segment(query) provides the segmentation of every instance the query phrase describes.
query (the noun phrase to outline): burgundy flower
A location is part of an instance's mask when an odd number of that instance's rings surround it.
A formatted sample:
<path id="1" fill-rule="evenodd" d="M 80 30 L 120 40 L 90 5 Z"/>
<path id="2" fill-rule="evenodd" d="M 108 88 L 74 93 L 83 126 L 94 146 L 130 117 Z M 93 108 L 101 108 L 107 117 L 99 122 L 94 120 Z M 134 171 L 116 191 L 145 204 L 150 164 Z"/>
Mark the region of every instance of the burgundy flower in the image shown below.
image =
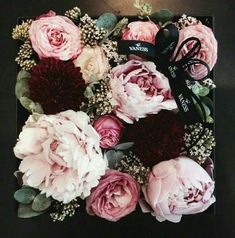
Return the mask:
<path id="1" fill-rule="evenodd" d="M 86 87 L 85 82 L 82 78 L 82 74 L 79 67 L 77 69 L 71 61 L 65 62 L 58 60 L 50 58 L 45 58 L 40 61 L 37 65 L 33 67 L 31 75 L 29 82 L 30 99 L 36 102 L 40 103 L 43 109 L 46 114 L 53 114 L 70 109 L 78 111 L 81 104 L 84 99 L 84 92 Z"/>
<path id="2" fill-rule="evenodd" d="M 178 115 L 172 112 L 164 110 L 157 115 L 151 115 L 144 119 L 140 119 L 139 121 L 128 127 L 124 136 L 125 141 L 132 141 L 135 143 L 131 150 L 143 161 L 146 166 L 152 166 L 161 161 L 170 159 L 178 157 L 184 142 L 184 125 Z"/>

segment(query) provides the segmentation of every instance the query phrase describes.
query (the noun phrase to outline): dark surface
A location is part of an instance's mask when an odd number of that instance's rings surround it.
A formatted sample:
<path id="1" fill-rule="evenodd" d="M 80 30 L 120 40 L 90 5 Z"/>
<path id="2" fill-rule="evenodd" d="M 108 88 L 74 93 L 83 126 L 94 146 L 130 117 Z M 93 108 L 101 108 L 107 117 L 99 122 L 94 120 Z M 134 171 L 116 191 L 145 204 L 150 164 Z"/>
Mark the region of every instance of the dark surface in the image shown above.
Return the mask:
<path id="1" fill-rule="evenodd" d="M 69 237 L 80 237 L 85 238 L 90 237 L 115 238 L 119 237 L 126 238 L 139 237 L 150 238 L 157 237 L 161 238 L 182 237 L 199 238 L 218 237 L 235 238 L 235 175 L 234 146 L 235 122 L 234 118 L 235 110 L 234 103 L 235 90 L 234 53 L 234 40 L 235 36 L 233 15 L 235 8 L 234 0 L 174 0 L 148 1 L 154 3 L 155 9 L 168 8 L 178 15 L 184 13 L 194 15 L 215 15 L 215 31 L 219 44 L 219 57 L 215 72 L 215 81 L 217 85 L 216 94 L 216 135 L 217 139 L 216 158 L 216 195 L 217 199 L 215 216 L 211 214 L 202 214 L 191 216 L 184 216 L 180 224 L 175 224 L 167 222 L 159 223 L 153 217 L 136 212 L 123 219 L 117 223 L 113 223 L 83 214 L 78 214 L 62 223 L 52 223 L 47 215 L 28 220 L 17 219 L 15 211 L 15 205 L 12 195 L 15 189 L 15 181 L 12 175 L 16 167 L 16 162 L 12 150 L 16 137 L 16 108 L 14 90 L 16 71 L 16 66 L 14 62 L 17 47 L 16 42 L 11 39 L 11 31 L 16 22 L 18 16 L 36 16 L 51 9 L 59 13 L 78 5 L 85 12 L 94 15 L 107 11 L 117 13 L 121 15 L 131 15 L 136 14 L 131 1 L 105 0 L 107 1 L 95 0 L 78 1 L 66 0 L 10 0 L 0 3 L 0 62 L 1 67 L 0 82 L 0 127 L 1 131 L 0 144 L 1 151 L 0 182 L 0 238 L 23 238 L 54 237 L 58 238 Z"/>

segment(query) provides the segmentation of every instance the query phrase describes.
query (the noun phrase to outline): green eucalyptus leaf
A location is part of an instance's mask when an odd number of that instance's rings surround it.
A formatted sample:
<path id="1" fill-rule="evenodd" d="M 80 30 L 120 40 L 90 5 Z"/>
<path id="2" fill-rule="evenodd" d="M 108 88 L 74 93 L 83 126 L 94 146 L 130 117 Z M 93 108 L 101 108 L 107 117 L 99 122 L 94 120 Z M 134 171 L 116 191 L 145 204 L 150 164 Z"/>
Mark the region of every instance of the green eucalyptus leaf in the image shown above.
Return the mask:
<path id="1" fill-rule="evenodd" d="M 100 15 L 98 19 L 97 20 L 96 25 L 100 28 L 102 28 L 106 30 L 107 31 L 112 31 L 116 25 L 117 23 L 117 19 L 116 15 L 115 15 L 112 13 L 105 13 L 101 15 Z"/>
<path id="2" fill-rule="evenodd" d="M 214 123 L 214 119 L 210 116 L 208 116 L 207 119 L 207 123 Z"/>
<path id="3" fill-rule="evenodd" d="M 46 197 L 46 195 L 44 194 L 38 194 L 33 201 L 32 205 L 32 209 L 37 212 L 41 212 L 47 210 L 51 205 L 52 201 L 50 197 Z"/>
<path id="4" fill-rule="evenodd" d="M 109 150 L 106 152 L 106 156 L 108 161 L 112 159 L 113 158 L 116 151 L 114 150 Z"/>
<path id="5" fill-rule="evenodd" d="M 22 177 L 23 177 L 23 173 L 22 172 L 18 170 L 19 171 L 15 171 L 14 174 L 14 175 L 16 178 L 19 186 L 22 186 L 23 182 Z"/>
<path id="6" fill-rule="evenodd" d="M 202 103 L 204 107 L 206 114 L 206 116 L 209 116 L 211 113 L 210 108 L 203 103 Z"/>
<path id="7" fill-rule="evenodd" d="M 22 204 L 30 204 L 34 199 L 36 195 L 36 191 L 30 188 L 22 188 L 18 190 L 14 193 L 14 197 L 16 201 Z"/>
<path id="8" fill-rule="evenodd" d="M 207 96 L 210 92 L 209 88 L 205 87 L 202 86 L 199 90 L 199 91 L 198 95 L 202 97 L 203 97 Z"/>
<path id="9" fill-rule="evenodd" d="M 41 215 L 42 214 L 44 213 L 42 212 L 37 212 L 32 210 L 31 205 L 19 204 L 18 213 L 18 217 L 21 218 L 29 218 Z"/>
<path id="10" fill-rule="evenodd" d="M 124 154 L 122 151 L 121 151 L 110 150 L 106 152 L 106 155 L 108 160 L 108 164 L 109 168 L 114 169 L 116 166 L 120 161 Z"/>
<path id="11" fill-rule="evenodd" d="M 22 70 L 18 73 L 17 78 L 17 82 L 18 80 L 27 79 L 31 77 L 31 75 L 28 71 Z"/>
<path id="12" fill-rule="evenodd" d="M 196 95 L 198 95 L 200 91 L 199 86 L 196 84 L 195 83 L 192 87 L 192 92 Z"/>
<path id="13" fill-rule="evenodd" d="M 167 9 L 161 9 L 160 11 L 156 12 L 151 15 L 151 18 L 153 18 L 153 20 L 159 23 L 163 24 L 167 22 L 171 22 L 172 21 L 174 16 L 172 12 Z"/>
<path id="14" fill-rule="evenodd" d="M 15 94 L 18 99 L 21 97 L 28 97 L 29 95 L 28 83 L 28 79 L 22 78 L 24 79 L 18 80 L 17 81 L 15 87 Z"/>
<path id="15" fill-rule="evenodd" d="M 134 142 L 125 142 L 127 143 L 122 143 L 115 146 L 114 149 L 119 150 L 126 150 L 130 148 L 134 145 Z"/>
<path id="16" fill-rule="evenodd" d="M 40 104 L 36 102 L 36 103 L 31 100 L 30 98 L 26 97 L 22 97 L 18 100 L 20 100 L 21 105 L 29 111 L 32 112 L 36 113 L 43 114 L 43 110 Z"/>
<path id="17" fill-rule="evenodd" d="M 204 96 L 206 97 L 202 97 L 200 98 L 202 102 L 212 110 L 213 110 L 213 106 L 214 104 L 211 98 Z"/>
<path id="18" fill-rule="evenodd" d="M 85 97 L 88 98 L 92 98 L 90 97 L 94 96 L 94 94 L 90 86 L 88 86 L 85 91 L 84 94 Z"/>
<path id="19" fill-rule="evenodd" d="M 209 115 L 210 117 L 211 112 L 209 108 L 210 107 L 207 107 L 203 102 L 202 104 L 203 106 L 205 111 L 206 117 L 207 119 L 208 117 Z M 195 105 L 197 110 L 199 113 L 202 119 L 203 118 L 204 119 L 203 113 L 201 108 L 197 102 Z"/>

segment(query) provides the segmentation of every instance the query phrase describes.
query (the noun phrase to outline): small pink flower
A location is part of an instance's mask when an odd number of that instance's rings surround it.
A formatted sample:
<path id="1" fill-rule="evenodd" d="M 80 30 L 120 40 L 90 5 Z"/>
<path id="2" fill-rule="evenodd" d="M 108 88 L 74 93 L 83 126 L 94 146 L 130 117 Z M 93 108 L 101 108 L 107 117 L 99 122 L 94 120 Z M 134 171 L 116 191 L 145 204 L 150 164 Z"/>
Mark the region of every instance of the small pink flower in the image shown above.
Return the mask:
<path id="1" fill-rule="evenodd" d="M 33 21 L 29 31 L 29 35 L 33 48 L 36 52 L 40 58 L 46 58 L 51 57 L 57 59 L 64 60 L 68 60 L 76 58 L 80 54 L 82 50 L 81 35 L 79 28 L 68 18 L 63 16 L 55 16 L 55 14 L 52 10 L 48 13 L 40 16 L 34 21 Z"/>
<path id="2" fill-rule="evenodd" d="M 129 214 L 135 210 L 139 197 L 140 193 L 140 189 L 138 184 L 130 175 L 114 170 L 107 170 L 105 175 L 102 177 L 98 186 L 92 190 L 90 197 L 87 198 L 86 203 L 86 209 L 89 215 L 96 215 L 111 221 L 116 221 L 125 216 Z"/>
<path id="3" fill-rule="evenodd" d="M 140 204 L 143 212 L 151 212 L 155 216 L 158 221 L 168 220 L 172 222 L 180 222 L 182 215 L 193 214 L 202 212 L 208 208 L 211 204 L 215 202 L 215 197 L 213 196 L 214 186 L 214 182 L 205 170 L 198 164 L 194 161 L 186 157 L 179 157 L 176 159 L 162 162 L 154 166 L 149 177 L 148 185 L 143 188 L 144 195 L 146 201 L 141 200 Z"/>
<path id="4" fill-rule="evenodd" d="M 196 37 L 200 40 L 201 44 L 201 49 L 198 54 L 194 57 L 201 60 L 202 60 L 206 63 L 207 63 L 210 69 L 211 70 L 212 70 L 217 60 L 217 51 L 218 45 L 214 35 L 211 29 L 203 24 L 199 23 L 200 24 L 193 25 L 186 27 L 181 30 L 180 29 L 179 40 L 178 45 L 175 51 L 176 53 L 179 46 L 180 46 L 183 41 L 190 37 Z M 195 66 L 191 66 L 189 70 L 189 74 L 196 79 L 200 79 L 206 76 L 207 71 L 204 65 L 195 65 Z M 186 46 L 183 47 L 180 54 L 177 58 L 177 60 L 180 60 L 183 56 L 187 54 L 192 47 L 193 46 L 193 42 L 189 42 Z"/>
<path id="5" fill-rule="evenodd" d="M 87 84 L 92 82 L 92 76 L 99 80 L 103 78 L 105 73 L 109 72 L 110 66 L 108 60 L 102 48 L 98 46 L 92 48 L 90 47 L 84 47 L 82 52 L 78 57 L 78 58 L 73 61 L 76 67 L 80 67 L 83 75 L 83 78 Z"/>
<path id="6" fill-rule="evenodd" d="M 129 23 L 127 27 L 124 31 L 122 35 L 122 39 L 125 40 L 133 40 L 149 42 L 150 43 L 155 44 L 155 37 L 158 31 L 159 31 L 159 27 L 157 25 L 150 21 L 135 21 L 130 23 Z"/>
<path id="7" fill-rule="evenodd" d="M 178 108 L 172 96 L 168 80 L 163 74 L 156 70 L 156 66 L 153 62 L 149 62 L 133 60 L 131 60 L 126 63 L 118 66 L 112 69 L 111 74 L 110 85 L 112 92 L 112 100 L 111 102 L 114 107 L 114 111 L 117 116 L 123 120 L 128 123 L 133 123 L 133 121 L 145 117 L 149 114 L 157 114 L 161 109 L 169 110 L 173 110 Z"/>
<path id="8" fill-rule="evenodd" d="M 118 143 L 124 127 L 120 120 L 118 120 L 115 116 L 109 115 L 99 117 L 94 123 L 93 126 L 98 133 L 101 138 L 100 142 L 100 146 L 105 149 L 113 147 L 118 144 Z"/>

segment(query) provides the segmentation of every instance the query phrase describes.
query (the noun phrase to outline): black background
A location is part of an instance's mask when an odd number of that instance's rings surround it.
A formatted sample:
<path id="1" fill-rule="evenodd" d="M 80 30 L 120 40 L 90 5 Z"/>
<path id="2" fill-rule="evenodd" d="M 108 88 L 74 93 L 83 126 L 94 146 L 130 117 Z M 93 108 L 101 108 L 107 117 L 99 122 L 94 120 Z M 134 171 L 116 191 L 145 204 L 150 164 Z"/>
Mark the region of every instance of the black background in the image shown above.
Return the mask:
<path id="1" fill-rule="evenodd" d="M 222 237 L 230 238 L 235 237 L 235 157 L 234 149 L 235 125 L 234 117 L 235 113 L 235 74 L 234 69 L 235 55 L 235 29 L 234 24 L 235 0 L 177 0 L 147 1 L 153 3 L 154 9 L 168 8 L 178 15 L 184 13 L 194 15 L 213 15 L 215 19 L 215 33 L 219 43 L 219 58 L 215 69 L 216 95 L 216 137 L 217 141 L 216 156 L 216 215 L 210 214 L 202 214 L 190 216 L 184 216 L 181 223 L 173 224 L 168 222 L 160 223 L 149 215 L 145 215 L 140 212 L 136 212 L 128 216 L 117 223 L 113 223 L 78 212 L 76 216 L 61 223 L 52 223 L 47 215 L 27 220 L 17 219 L 15 211 L 15 203 L 12 197 L 15 187 L 15 181 L 12 175 L 17 166 L 12 150 L 16 137 L 16 103 L 14 93 L 14 88 L 16 72 L 16 66 L 14 62 L 17 48 L 16 42 L 11 39 L 11 32 L 19 16 L 36 16 L 51 9 L 61 14 L 66 10 L 78 5 L 83 11 L 93 15 L 101 14 L 103 12 L 111 12 L 122 15 L 134 15 L 135 11 L 132 6 L 132 1 L 116 0 L 82 0 L 78 1 L 66 0 L 11 0 L 1 1 L 0 7 L 0 124 L 0 238 L 25 238 L 54 237 L 58 238 L 69 237 L 85 238 L 89 237 L 108 238 L 132 238 L 136 237 L 151 238 L 156 237 L 160 238 L 183 237 L 195 238 Z"/>

